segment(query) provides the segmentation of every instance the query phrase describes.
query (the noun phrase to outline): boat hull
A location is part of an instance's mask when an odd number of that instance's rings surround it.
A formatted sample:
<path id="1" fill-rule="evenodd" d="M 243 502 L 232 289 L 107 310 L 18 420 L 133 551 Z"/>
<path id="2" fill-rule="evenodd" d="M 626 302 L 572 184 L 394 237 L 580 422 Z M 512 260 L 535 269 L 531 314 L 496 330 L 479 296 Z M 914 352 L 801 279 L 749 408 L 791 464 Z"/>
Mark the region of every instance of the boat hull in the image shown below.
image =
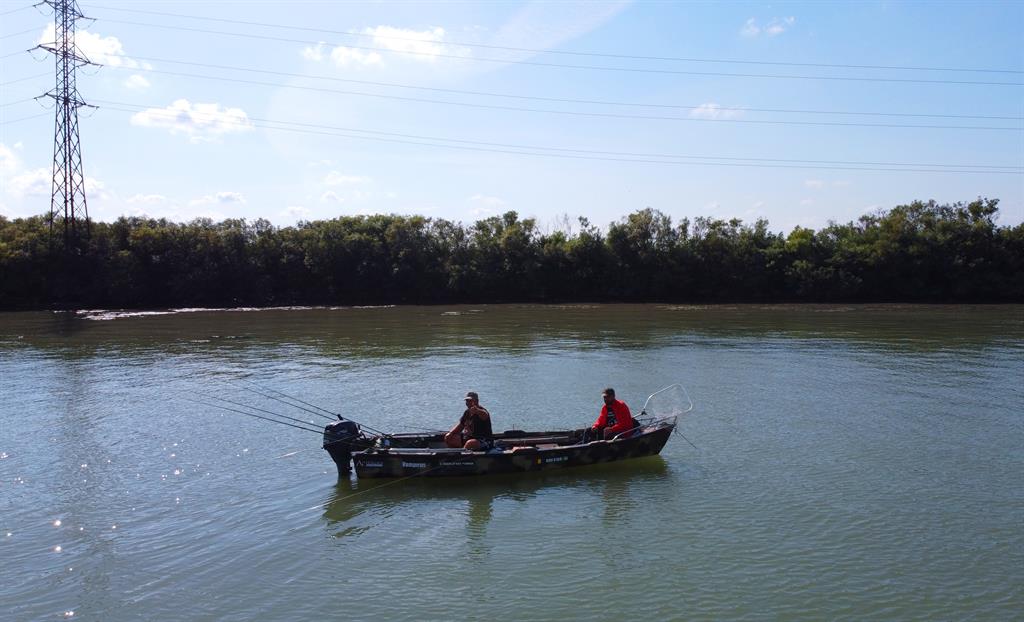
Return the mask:
<path id="1" fill-rule="evenodd" d="M 425 448 L 401 448 L 375 447 L 353 453 L 352 459 L 358 478 L 431 477 L 457 477 L 536 472 L 610 462 L 656 455 L 660 453 L 674 429 L 672 425 L 642 431 L 627 438 L 555 446 L 533 445 L 503 448 L 486 452 L 474 452 L 462 450 L 441 450 Z"/>

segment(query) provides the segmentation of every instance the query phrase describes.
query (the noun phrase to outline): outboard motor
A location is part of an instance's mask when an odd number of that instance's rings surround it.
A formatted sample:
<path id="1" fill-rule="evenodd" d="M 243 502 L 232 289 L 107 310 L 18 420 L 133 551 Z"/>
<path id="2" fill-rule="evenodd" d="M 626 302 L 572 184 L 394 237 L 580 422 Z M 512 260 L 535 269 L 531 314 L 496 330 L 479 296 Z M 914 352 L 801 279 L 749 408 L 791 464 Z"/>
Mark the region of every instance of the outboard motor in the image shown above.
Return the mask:
<path id="1" fill-rule="evenodd" d="M 337 466 L 340 477 L 347 477 L 351 470 L 351 456 L 354 445 L 358 445 L 361 435 L 358 425 L 354 422 L 342 419 L 328 424 L 324 427 L 323 448 L 328 451 Z M 363 449 L 359 445 L 356 450 Z"/>

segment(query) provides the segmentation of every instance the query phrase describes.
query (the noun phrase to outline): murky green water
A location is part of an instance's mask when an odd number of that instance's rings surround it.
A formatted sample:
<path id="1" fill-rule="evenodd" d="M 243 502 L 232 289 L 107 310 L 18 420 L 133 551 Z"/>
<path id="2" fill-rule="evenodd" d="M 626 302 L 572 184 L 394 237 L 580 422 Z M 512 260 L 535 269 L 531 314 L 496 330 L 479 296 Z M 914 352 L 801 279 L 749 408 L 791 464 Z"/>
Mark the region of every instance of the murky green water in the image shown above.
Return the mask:
<path id="1" fill-rule="evenodd" d="M 209 312 L 79 318 L 47 313 L 0 315 L 0 618 L 7 620 L 116 620 L 785 619 L 1012 619 L 1024 609 L 1024 307 L 853 307 L 486 306 Z M 465 390 L 478 390 L 500 429 L 577 427 L 595 419 L 603 386 L 611 384 L 634 409 L 657 388 L 681 381 L 697 405 L 680 427 L 697 449 L 676 435 L 658 458 L 531 477 L 489 480 L 340 482 L 316 435 L 201 406 L 209 393 L 279 411 L 284 407 L 250 392 L 243 377 L 388 431 L 448 428 L 457 420 Z M 294 409 L 288 415 L 324 422 Z"/>

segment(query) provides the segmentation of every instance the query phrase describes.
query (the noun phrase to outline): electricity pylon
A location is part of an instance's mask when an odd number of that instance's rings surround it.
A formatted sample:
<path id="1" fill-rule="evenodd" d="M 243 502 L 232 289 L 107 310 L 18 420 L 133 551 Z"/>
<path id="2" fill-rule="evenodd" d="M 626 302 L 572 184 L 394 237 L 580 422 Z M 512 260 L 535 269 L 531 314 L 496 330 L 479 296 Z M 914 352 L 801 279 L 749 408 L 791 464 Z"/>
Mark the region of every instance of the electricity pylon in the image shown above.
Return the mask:
<path id="1" fill-rule="evenodd" d="M 65 246 L 69 250 L 76 247 L 82 233 L 89 235 L 89 223 L 80 146 L 78 108 L 91 107 L 80 98 L 76 85 L 76 68 L 91 64 L 75 43 L 75 25 L 77 19 L 86 19 L 79 9 L 76 0 L 45 0 L 41 3 L 49 6 L 54 10 L 55 42 L 41 44 L 37 47 L 53 54 L 56 60 L 56 87 L 42 96 L 52 98 L 55 103 L 55 123 L 50 220 L 51 235 L 55 219 L 63 217 Z"/>

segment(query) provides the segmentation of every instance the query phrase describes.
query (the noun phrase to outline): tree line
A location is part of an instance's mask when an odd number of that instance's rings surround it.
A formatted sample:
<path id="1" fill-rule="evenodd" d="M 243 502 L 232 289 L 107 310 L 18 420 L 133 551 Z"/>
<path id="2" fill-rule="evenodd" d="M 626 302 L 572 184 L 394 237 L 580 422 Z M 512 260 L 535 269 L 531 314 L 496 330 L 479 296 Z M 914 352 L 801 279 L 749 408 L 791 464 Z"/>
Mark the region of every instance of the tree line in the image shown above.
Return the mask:
<path id="1" fill-rule="evenodd" d="M 197 219 L 187 223 L 127 216 L 110 223 L 92 222 L 88 235 L 66 247 L 58 223 L 51 229 L 48 216 L 0 220 L 0 309 L 76 308 L 123 308 L 538 302 L 1024 302 L 1024 225 L 997 227 L 998 200 L 982 199 L 967 203 L 915 202 L 866 215 L 846 224 L 832 223 L 818 231 L 798 226 L 787 234 L 771 231 L 765 219 L 751 223 L 702 217 L 676 222 L 657 209 L 638 210 L 601 229 L 584 218 L 561 230 L 542 232 L 535 221 L 511 211 L 470 224 L 420 216 L 381 215 L 340 217 L 277 228 L 267 221 Z"/>

